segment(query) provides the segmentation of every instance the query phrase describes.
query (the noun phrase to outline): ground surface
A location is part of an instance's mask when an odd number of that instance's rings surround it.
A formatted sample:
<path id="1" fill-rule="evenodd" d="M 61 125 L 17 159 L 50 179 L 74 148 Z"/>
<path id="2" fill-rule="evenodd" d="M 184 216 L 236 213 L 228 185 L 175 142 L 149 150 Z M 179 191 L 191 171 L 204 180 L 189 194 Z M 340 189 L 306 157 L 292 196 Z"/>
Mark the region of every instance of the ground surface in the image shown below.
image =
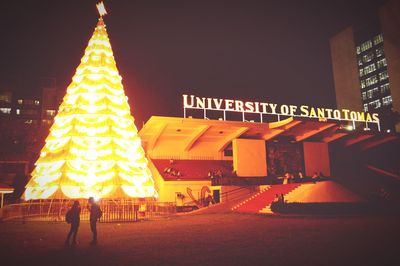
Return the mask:
<path id="1" fill-rule="evenodd" d="M 367 265 L 400 265 L 399 251 L 400 217 L 352 217 L 320 218 L 312 217 L 302 218 L 272 217 L 231 213 L 204 214 L 188 215 L 153 221 L 130 223 L 98 224 L 99 242 L 98 246 L 89 246 L 90 232 L 88 223 L 81 223 L 78 239 L 79 243 L 76 247 L 64 247 L 64 240 L 69 226 L 65 223 L 35 222 L 8 222 L 0 223 L 0 265 L 159 265 Z M 6 260 L 10 264 L 3 264 Z"/>

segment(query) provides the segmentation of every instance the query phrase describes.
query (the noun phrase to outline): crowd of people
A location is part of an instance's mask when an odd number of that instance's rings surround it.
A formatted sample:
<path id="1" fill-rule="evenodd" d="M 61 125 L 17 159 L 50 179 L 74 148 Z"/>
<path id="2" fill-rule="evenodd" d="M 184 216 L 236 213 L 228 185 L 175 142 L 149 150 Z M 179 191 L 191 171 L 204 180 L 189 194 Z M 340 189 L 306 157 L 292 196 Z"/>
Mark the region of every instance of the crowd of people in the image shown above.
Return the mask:
<path id="1" fill-rule="evenodd" d="M 307 176 L 304 175 L 303 172 L 300 171 L 296 173 L 298 174 L 289 173 L 291 172 L 286 172 L 283 177 L 279 178 L 282 179 L 283 179 L 283 184 L 297 183 L 308 182 L 314 182 L 321 181 L 327 178 L 322 172 L 314 172 L 312 176 L 311 177 Z"/>
<path id="2" fill-rule="evenodd" d="M 211 180 L 213 184 L 219 184 L 221 179 L 223 178 L 223 172 L 220 170 L 215 171 L 213 170 L 209 170 L 208 173 L 208 177 L 210 177 L 210 181 Z"/>
<path id="3" fill-rule="evenodd" d="M 170 167 L 166 167 L 163 172 L 171 176 L 178 178 L 180 178 L 182 175 L 180 171 L 174 168 Z"/>
<path id="4" fill-rule="evenodd" d="M 284 194 L 276 194 L 274 199 L 273 202 L 273 203 L 277 204 L 281 204 L 285 203 L 284 196 Z"/>

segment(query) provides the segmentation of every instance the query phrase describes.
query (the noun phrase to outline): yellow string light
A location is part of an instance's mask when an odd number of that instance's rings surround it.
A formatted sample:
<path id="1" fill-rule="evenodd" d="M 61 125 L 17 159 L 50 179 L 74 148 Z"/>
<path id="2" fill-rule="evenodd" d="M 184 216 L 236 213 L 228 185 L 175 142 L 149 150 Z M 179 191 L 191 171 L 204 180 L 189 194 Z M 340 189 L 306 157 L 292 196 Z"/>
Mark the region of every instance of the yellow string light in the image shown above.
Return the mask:
<path id="1" fill-rule="evenodd" d="M 114 198 L 119 187 L 129 197 L 158 197 L 151 174 L 147 166 L 145 155 L 127 100 L 116 64 L 103 20 L 100 18 L 70 85 L 64 98 L 41 153 L 26 189 L 24 196 L 26 200 L 35 199 L 44 199 L 63 194 L 66 198 L 87 198 L 92 196 L 98 198 Z"/>

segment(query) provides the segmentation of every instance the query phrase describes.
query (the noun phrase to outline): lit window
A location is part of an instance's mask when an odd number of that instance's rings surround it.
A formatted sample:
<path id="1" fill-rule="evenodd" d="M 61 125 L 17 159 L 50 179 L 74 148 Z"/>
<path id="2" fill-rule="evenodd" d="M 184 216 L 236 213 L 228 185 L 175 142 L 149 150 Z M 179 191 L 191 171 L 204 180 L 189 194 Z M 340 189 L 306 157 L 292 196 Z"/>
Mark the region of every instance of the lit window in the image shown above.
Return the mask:
<path id="1" fill-rule="evenodd" d="M 0 102 L 11 103 L 11 94 L 4 93 L 6 94 L 1 94 L 0 97 Z"/>
<path id="2" fill-rule="evenodd" d="M 383 47 L 379 47 L 377 48 L 376 49 L 376 57 L 379 57 L 383 55 L 384 54 Z"/>
<path id="3" fill-rule="evenodd" d="M 36 120 L 32 120 L 28 119 L 30 120 L 25 120 L 25 122 L 23 123 L 27 124 L 31 124 L 36 125 L 38 121 Z"/>
<path id="4" fill-rule="evenodd" d="M 375 109 L 377 109 L 381 107 L 381 103 L 380 100 L 376 100 L 369 103 L 369 105 Z"/>
<path id="5" fill-rule="evenodd" d="M 376 88 L 371 89 L 367 91 L 367 95 L 368 99 L 370 99 L 375 97 L 379 94 L 379 90 L 376 86 Z"/>
<path id="6" fill-rule="evenodd" d="M 362 92 L 362 99 L 365 100 L 367 99 L 366 92 Z"/>
<path id="7" fill-rule="evenodd" d="M 383 67 L 387 66 L 386 59 L 384 58 L 382 59 L 378 61 L 377 60 L 377 65 L 378 69 L 379 69 Z"/>
<path id="8" fill-rule="evenodd" d="M 388 83 L 381 85 L 380 88 L 382 94 L 387 93 L 385 92 L 389 92 L 390 89 L 389 84 L 389 83 Z"/>
<path id="9" fill-rule="evenodd" d="M 364 105 L 364 111 L 367 112 L 368 112 L 368 104 L 364 104 L 363 107 Z"/>
<path id="10" fill-rule="evenodd" d="M 359 73 L 360 77 L 363 77 L 364 73 L 364 69 L 359 69 Z"/>
<path id="11" fill-rule="evenodd" d="M 388 72 L 386 71 L 382 71 L 384 72 L 379 73 L 379 79 L 380 81 L 385 80 L 389 78 Z"/>
<path id="12" fill-rule="evenodd" d="M 357 46 L 356 49 L 357 55 L 361 53 L 361 49 L 360 46 Z"/>
<path id="13" fill-rule="evenodd" d="M 373 90 L 368 90 L 367 93 L 367 95 L 369 99 L 373 98 Z"/>
<path id="14" fill-rule="evenodd" d="M 366 86 L 370 86 L 376 84 L 378 81 L 378 79 L 376 75 L 375 75 L 373 76 L 372 76 L 368 78 L 365 80 L 365 84 Z"/>
<path id="15" fill-rule="evenodd" d="M 46 115 L 51 116 L 55 116 L 56 112 L 55 110 L 46 110 Z"/>
<path id="16" fill-rule="evenodd" d="M 34 115 L 38 115 L 38 110 L 32 109 L 16 109 L 16 114 L 19 115 L 28 115 L 32 116 Z"/>
<path id="17" fill-rule="evenodd" d="M 368 49 L 372 48 L 372 41 L 370 40 L 367 41 L 361 44 L 361 52 L 367 51 Z"/>
<path id="18" fill-rule="evenodd" d="M 39 105 L 40 103 L 40 101 L 39 100 L 27 99 L 18 99 L 18 104 L 23 105 L 21 104 L 28 105 Z"/>
<path id="19" fill-rule="evenodd" d="M 392 102 L 392 98 L 389 94 L 389 96 L 383 97 L 382 100 L 384 106 L 390 105 Z"/>
<path id="20" fill-rule="evenodd" d="M 49 125 L 52 123 L 52 120 L 44 119 L 42 120 L 42 124 Z"/>
<path id="21" fill-rule="evenodd" d="M 364 74 L 366 75 L 376 70 L 375 64 L 373 63 L 369 65 L 368 64 L 365 68 L 364 66 Z"/>
<path id="22" fill-rule="evenodd" d="M 374 45 L 376 45 L 383 42 L 383 38 L 382 34 L 380 34 L 376 36 L 373 38 Z"/>
<path id="23" fill-rule="evenodd" d="M 369 62 L 374 58 L 374 53 L 372 52 L 370 52 L 362 56 L 362 59 L 364 63 L 368 63 Z"/>
<path id="24" fill-rule="evenodd" d="M 366 87 L 365 80 L 361 80 L 360 82 L 361 88 L 365 88 Z"/>
<path id="25" fill-rule="evenodd" d="M 0 113 L 5 114 L 10 114 L 11 112 L 11 108 L 0 108 Z"/>

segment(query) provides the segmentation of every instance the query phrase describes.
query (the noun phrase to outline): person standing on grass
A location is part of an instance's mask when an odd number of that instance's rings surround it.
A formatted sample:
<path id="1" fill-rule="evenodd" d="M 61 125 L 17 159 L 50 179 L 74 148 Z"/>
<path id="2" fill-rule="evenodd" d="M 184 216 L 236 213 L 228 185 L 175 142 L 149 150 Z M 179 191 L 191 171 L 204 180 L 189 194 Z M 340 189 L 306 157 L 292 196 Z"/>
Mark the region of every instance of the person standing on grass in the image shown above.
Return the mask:
<path id="1" fill-rule="evenodd" d="M 80 201 L 74 201 L 73 205 L 68 211 L 66 214 L 66 219 L 67 223 L 71 224 L 70 230 L 67 236 L 65 243 L 68 247 L 70 244 L 70 240 L 71 236 L 73 236 L 72 243 L 72 245 L 77 245 L 76 238 L 80 222 L 80 216 L 81 208 L 79 202 Z"/>
<path id="2" fill-rule="evenodd" d="M 95 201 L 93 197 L 90 197 L 88 201 L 89 202 L 89 206 L 88 206 L 90 213 L 90 228 L 92 232 L 93 238 L 90 244 L 95 245 L 97 244 L 97 221 L 101 218 L 102 214 L 102 212 L 100 208 L 96 202 Z"/>

